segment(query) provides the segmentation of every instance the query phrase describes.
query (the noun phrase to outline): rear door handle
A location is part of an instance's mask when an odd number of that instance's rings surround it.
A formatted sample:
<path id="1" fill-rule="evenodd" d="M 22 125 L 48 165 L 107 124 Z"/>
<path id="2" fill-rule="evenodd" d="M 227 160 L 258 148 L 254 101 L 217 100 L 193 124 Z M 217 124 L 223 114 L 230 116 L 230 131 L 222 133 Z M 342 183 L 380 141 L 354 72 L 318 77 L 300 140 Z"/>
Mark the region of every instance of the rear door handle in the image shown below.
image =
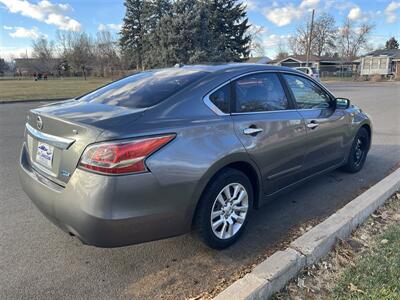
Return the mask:
<path id="1" fill-rule="evenodd" d="M 308 123 L 307 126 L 308 128 L 313 129 L 317 128 L 319 125 L 318 123 L 312 122 L 310 123 Z"/>
<path id="2" fill-rule="evenodd" d="M 263 129 L 259 128 L 256 128 L 251 127 L 244 129 L 243 132 L 245 135 L 257 135 L 259 133 L 263 132 Z"/>

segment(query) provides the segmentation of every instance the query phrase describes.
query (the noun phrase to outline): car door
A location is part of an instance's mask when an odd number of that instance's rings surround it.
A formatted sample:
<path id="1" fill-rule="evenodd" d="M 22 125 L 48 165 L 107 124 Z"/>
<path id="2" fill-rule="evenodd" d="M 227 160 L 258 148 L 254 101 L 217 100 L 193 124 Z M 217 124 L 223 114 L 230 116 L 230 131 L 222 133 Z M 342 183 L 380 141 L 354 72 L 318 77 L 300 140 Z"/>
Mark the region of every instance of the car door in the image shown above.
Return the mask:
<path id="1" fill-rule="evenodd" d="M 233 104 L 231 108 L 235 132 L 251 157 L 259 167 L 262 177 L 264 194 L 269 195 L 298 180 L 302 168 L 306 147 L 305 141 L 306 133 L 305 124 L 299 112 L 295 110 L 286 93 L 277 74 L 272 72 L 265 72 L 246 75 L 232 82 L 232 92 Z"/>
<path id="2" fill-rule="evenodd" d="M 294 100 L 299 113 L 301 114 L 305 121 L 307 133 L 307 148 L 305 156 L 304 165 L 305 175 L 310 175 L 342 163 L 345 157 L 346 141 L 346 136 L 349 126 L 349 119 L 344 110 L 336 109 L 334 98 L 320 86 L 305 76 L 293 74 L 282 74 L 285 80 Z"/>

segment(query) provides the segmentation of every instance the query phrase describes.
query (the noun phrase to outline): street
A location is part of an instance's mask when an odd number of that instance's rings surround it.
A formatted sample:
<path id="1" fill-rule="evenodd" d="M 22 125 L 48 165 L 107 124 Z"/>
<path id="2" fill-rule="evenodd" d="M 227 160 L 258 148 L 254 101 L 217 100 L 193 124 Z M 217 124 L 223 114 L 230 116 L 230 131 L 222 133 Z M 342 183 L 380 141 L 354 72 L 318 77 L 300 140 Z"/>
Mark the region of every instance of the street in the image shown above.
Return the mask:
<path id="1" fill-rule="evenodd" d="M 309 182 L 291 192 L 282 195 L 275 201 L 253 213 L 246 232 L 237 244 L 223 251 L 210 250 L 190 234 L 164 240 L 115 249 L 103 249 L 85 245 L 58 229 L 39 212 L 20 188 L 16 166 L 23 135 L 26 111 L 41 104 L 37 102 L 6 104 L 0 104 L 0 185 L 0 299 L 157 299 L 181 299 L 195 296 L 213 289 L 223 280 L 242 270 L 275 249 L 282 242 L 289 239 L 294 231 L 304 224 L 327 217 L 368 187 L 381 179 L 400 162 L 400 83 L 330 83 L 328 87 L 335 95 L 348 98 L 371 116 L 373 123 L 373 144 L 364 169 L 358 174 L 347 174 L 338 170 Z"/>

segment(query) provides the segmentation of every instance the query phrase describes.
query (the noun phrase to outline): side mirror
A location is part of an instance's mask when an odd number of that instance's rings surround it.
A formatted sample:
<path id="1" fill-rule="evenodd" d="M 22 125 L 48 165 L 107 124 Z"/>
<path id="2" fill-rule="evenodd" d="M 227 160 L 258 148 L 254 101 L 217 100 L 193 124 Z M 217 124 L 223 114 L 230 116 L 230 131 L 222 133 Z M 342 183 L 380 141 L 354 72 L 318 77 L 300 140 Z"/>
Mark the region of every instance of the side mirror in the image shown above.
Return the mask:
<path id="1" fill-rule="evenodd" d="M 346 109 L 350 107 L 350 100 L 346 98 L 336 98 L 335 101 L 337 110 L 338 109 Z"/>

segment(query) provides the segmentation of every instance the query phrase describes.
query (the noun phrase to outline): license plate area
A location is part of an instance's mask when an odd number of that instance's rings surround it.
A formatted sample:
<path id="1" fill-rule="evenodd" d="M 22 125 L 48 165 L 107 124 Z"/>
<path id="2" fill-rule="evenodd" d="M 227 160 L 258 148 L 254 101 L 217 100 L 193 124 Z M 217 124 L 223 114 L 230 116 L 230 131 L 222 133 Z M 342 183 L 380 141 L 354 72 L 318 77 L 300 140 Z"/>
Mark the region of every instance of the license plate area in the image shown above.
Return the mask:
<path id="1" fill-rule="evenodd" d="M 54 152 L 54 146 L 38 141 L 37 147 L 36 158 L 36 162 L 50 170 L 52 169 Z"/>

